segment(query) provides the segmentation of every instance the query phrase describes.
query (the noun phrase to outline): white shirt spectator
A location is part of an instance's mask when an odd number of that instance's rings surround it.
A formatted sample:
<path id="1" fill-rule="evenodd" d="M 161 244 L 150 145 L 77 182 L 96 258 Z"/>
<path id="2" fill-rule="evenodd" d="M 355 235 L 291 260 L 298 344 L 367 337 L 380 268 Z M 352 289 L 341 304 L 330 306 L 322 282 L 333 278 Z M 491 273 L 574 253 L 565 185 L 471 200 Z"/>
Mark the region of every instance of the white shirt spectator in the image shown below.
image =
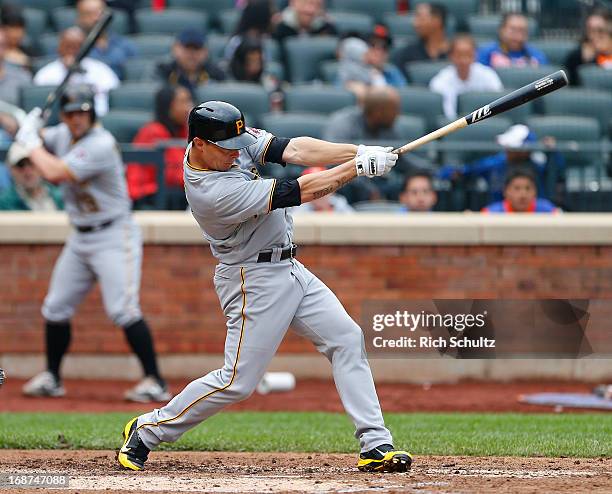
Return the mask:
<path id="1" fill-rule="evenodd" d="M 503 90 L 503 85 L 496 72 L 491 68 L 476 62 L 471 64 L 468 79 L 462 80 L 458 75 L 455 65 L 450 65 L 444 68 L 435 76 L 431 80 L 429 86 L 430 90 L 441 94 L 443 98 L 443 108 L 445 116 L 450 119 L 457 119 L 457 101 L 459 95 L 467 92 L 490 91 L 499 91 Z"/>
<path id="2" fill-rule="evenodd" d="M 94 89 L 96 94 L 95 99 L 95 105 L 96 113 L 101 116 L 107 113 L 109 108 L 108 95 L 109 91 L 119 86 L 120 82 L 114 71 L 106 64 L 97 60 L 87 57 L 82 60 L 80 64 L 82 72 L 77 71 L 70 78 L 70 84 L 86 84 L 91 85 Z M 34 77 L 33 81 L 35 85 L 59 85 L 62 81 L 66 74 L 67 69 L 60 59 L 51 62 L 40 69 Z"/>

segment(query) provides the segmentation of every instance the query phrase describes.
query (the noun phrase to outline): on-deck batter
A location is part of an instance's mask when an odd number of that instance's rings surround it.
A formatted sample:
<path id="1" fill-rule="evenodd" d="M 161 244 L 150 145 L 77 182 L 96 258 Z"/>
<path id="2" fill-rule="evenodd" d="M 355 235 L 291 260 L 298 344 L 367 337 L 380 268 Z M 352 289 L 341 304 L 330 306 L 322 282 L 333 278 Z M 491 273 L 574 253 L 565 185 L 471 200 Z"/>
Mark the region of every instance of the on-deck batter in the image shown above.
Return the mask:
<path id="1" fill-rule="evenodd" d="M 23 392 L 28 395 L 57 397 L 66 394 L 60 378 L 60 365 L 70 343 L 71 331 L 70 321 L 78 306 L 97 281 L 99 281 L 105 310 L 109 318 L 117 325 L 123 327 L 129 344 L 138 357 L 144 370 L 145 379 L 125 394 L 127 399 L 140 402 L 165 401 L 171 398 L 158 370 L 150 331 L 142 316 L 139 303 L 142 251 L 140 230 L 132 218 L 121 156 L 113 136 L 96 122 L 93 92 L 89 86 L 69 86 L 60 99 L 62 124 L 41 129 L 40 109 L 35 109 L 29 114 L 16 137 L 17 143 L 26 149 L 32 162 L 46 179 L 61 183 L 65 207 L 75 231 L 69 238 L 56 263 L 48 292 L 42 310 L 46 323 L 47 370 L 37 375 L 24 385 Z M 42 131 L 45 149 L 39 135 Z"/>
<path id="2" fill-rule="evenodd" d="M 192 211 L 218 262 L 213 282 L 228 324 L 224 366 L 194 381 L 164 407 L 132 419 L 124 428 L 124 443 L 118 456 L 120 465 L 133 470 L 142 470 L 149 452 L 163 442 L 174 442 L 185 432 L 228 405 L 247 398 L 258 384 L 290 325 L 300 334 L 311 341 L 331 361 L 334 380 L 344 407 L 354 423 L 361 450 L 358 466 L 361 470 L 406 471 L 411 463 L 410 454 L 393 449 L 391 433 L 385 426 L 368 363 L 364 355 L 362 331 L 347 313 L 331 290 L 296 259 L 291 216 L 286 209 L 333 192 L 358 175 L 379 176 L 390 171 L 398 156 L 383 148 L 330 143 L 306 137 L 291 139 L 280 138 L 262 130 L 245 128 L 244 117 L 238 109 L 225 102 L 213 101 L 200 104 L 191 111 L 189 118 L 189 141 L 184 160 L 185 191 Z M 294 179 L 261 179 L 254 165 L 267 162 L 321 166 L 330 163 L 344 163 L 332 169 Z"/>

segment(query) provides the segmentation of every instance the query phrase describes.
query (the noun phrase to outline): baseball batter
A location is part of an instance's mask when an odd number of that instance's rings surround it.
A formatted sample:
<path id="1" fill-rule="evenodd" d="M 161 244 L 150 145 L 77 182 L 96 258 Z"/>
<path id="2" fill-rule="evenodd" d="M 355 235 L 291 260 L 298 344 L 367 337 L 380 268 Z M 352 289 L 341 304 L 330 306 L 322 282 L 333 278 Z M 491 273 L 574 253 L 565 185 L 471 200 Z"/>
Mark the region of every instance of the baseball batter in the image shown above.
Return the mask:
<path id="1" fill-rule="evenodd" d="M 174 442 L 184 433 L 228 405 L 247 398 L 258 384 L 290 325 L 300 334 L 313 342 L 332 364 L 334 380 L 344 406 L 354 423 L 361 450 L 358 468 L 371 471 L 406 471 L 411 465 L 411 455 L 393 448 L 391 434 L 385 426 L 369 366 L 364 354 L 362 330 L 349 316 L 331 290 L 296 259 L 291 216 L 287 209 L 333 192 L 358 175 L 379 176 L 389 172 L 398 157 L 385 148 L 335 144 L 306 137 L 291 139 L 276 137 L 265 131 L 245 127 L 244 117 L 238 109 L 226 102 L 210 101 L 195 107 L 189 115 L 189 141 L 184 160 L 185 191 L 192 212 L 218 261 L 214 277 L 214 285 L 227 321 L 224 367 L 194 381 L 164 407 L 132 419 L 124 428 L 124 443 L 118 456 L 120 465 L 133 470 L 142 470 L 149 452 L 163 442 Z M 303 176 L 298 179 L 261 179 L 254 165 L 267 162 L 322 166 L 329 163 L 344 163 L 332 169 Z"/>
<path id="2" fill-rule="evenodd" d="M 70 86 L 62 95 L 60 101 L 62 124 L 43 129 L 40 109 L 34 109 L 27 117 L 16 137 L 17 145 L 21 147 L 47 180 L 61 184 L 66 210 L 74 230 L 55 265 L 50 286 L 41 311 L 45 319 L 47 370 L 36 376 L 23 386 L 25 395 L 58 397 L 66 394 L 60 376 L 61 362 L 69 346 L 71 335 L 71 320 L 78 306 L 97 281 L 99 281 L 105 310 L 109 318 L 124 329 L 129 344 L 140 360 L 146 378 L 126 393 L 126 398 L 135 401 L 165 401 L 171 398 L 164 381 L 159 374 L 150 330 L 143 318 L 139 304 L 142 246 L 140 232 L 132 217 L 120 152 L 112 135 L 96 122 L 94 106 L 94 94 L 89 86 Z"/>

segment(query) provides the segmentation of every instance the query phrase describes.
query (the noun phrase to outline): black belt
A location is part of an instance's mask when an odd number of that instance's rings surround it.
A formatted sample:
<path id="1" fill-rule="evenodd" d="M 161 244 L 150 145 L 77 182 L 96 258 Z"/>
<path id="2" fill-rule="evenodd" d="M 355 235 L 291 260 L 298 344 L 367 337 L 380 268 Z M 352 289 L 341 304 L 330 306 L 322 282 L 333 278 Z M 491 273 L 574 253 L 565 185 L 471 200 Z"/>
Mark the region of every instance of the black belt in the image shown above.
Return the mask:
<path id="1" fill-rule="evenodd" d="M 92 226 L 75 226 L 76 230 L 81 233 L 87 233 L 99 231 L 104 229 L 110 226 L 114 221 L 115 220 L 110 220 L 108 221 L 98 225 Z"/>
<path id="2" fill-rule="evenodd" d="M 293 244 L 287 248 L 282 250 L 281 252 L 280 261 L 295 257 L 297 253 L 297 245 Z M 271 250 L 266 252 L 261 252 L 258 256 L 257 263 L 272 262 L 272 256 L 273 254 Z"/>

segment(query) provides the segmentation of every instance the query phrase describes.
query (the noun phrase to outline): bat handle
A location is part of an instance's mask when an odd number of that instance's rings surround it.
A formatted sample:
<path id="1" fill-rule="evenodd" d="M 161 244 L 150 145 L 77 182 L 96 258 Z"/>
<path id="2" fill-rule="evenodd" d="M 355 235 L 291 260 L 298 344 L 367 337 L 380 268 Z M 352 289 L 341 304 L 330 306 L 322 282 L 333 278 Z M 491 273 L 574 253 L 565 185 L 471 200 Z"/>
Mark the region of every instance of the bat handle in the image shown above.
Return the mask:
<path id="1" fill-rule="evenodd" d="M 467 120 L 463 117 L 444 126 L 401 147 L 391 152 L 400 155 L 413 150 L 421 146 L 451 133 L 468 125 Z"/>

